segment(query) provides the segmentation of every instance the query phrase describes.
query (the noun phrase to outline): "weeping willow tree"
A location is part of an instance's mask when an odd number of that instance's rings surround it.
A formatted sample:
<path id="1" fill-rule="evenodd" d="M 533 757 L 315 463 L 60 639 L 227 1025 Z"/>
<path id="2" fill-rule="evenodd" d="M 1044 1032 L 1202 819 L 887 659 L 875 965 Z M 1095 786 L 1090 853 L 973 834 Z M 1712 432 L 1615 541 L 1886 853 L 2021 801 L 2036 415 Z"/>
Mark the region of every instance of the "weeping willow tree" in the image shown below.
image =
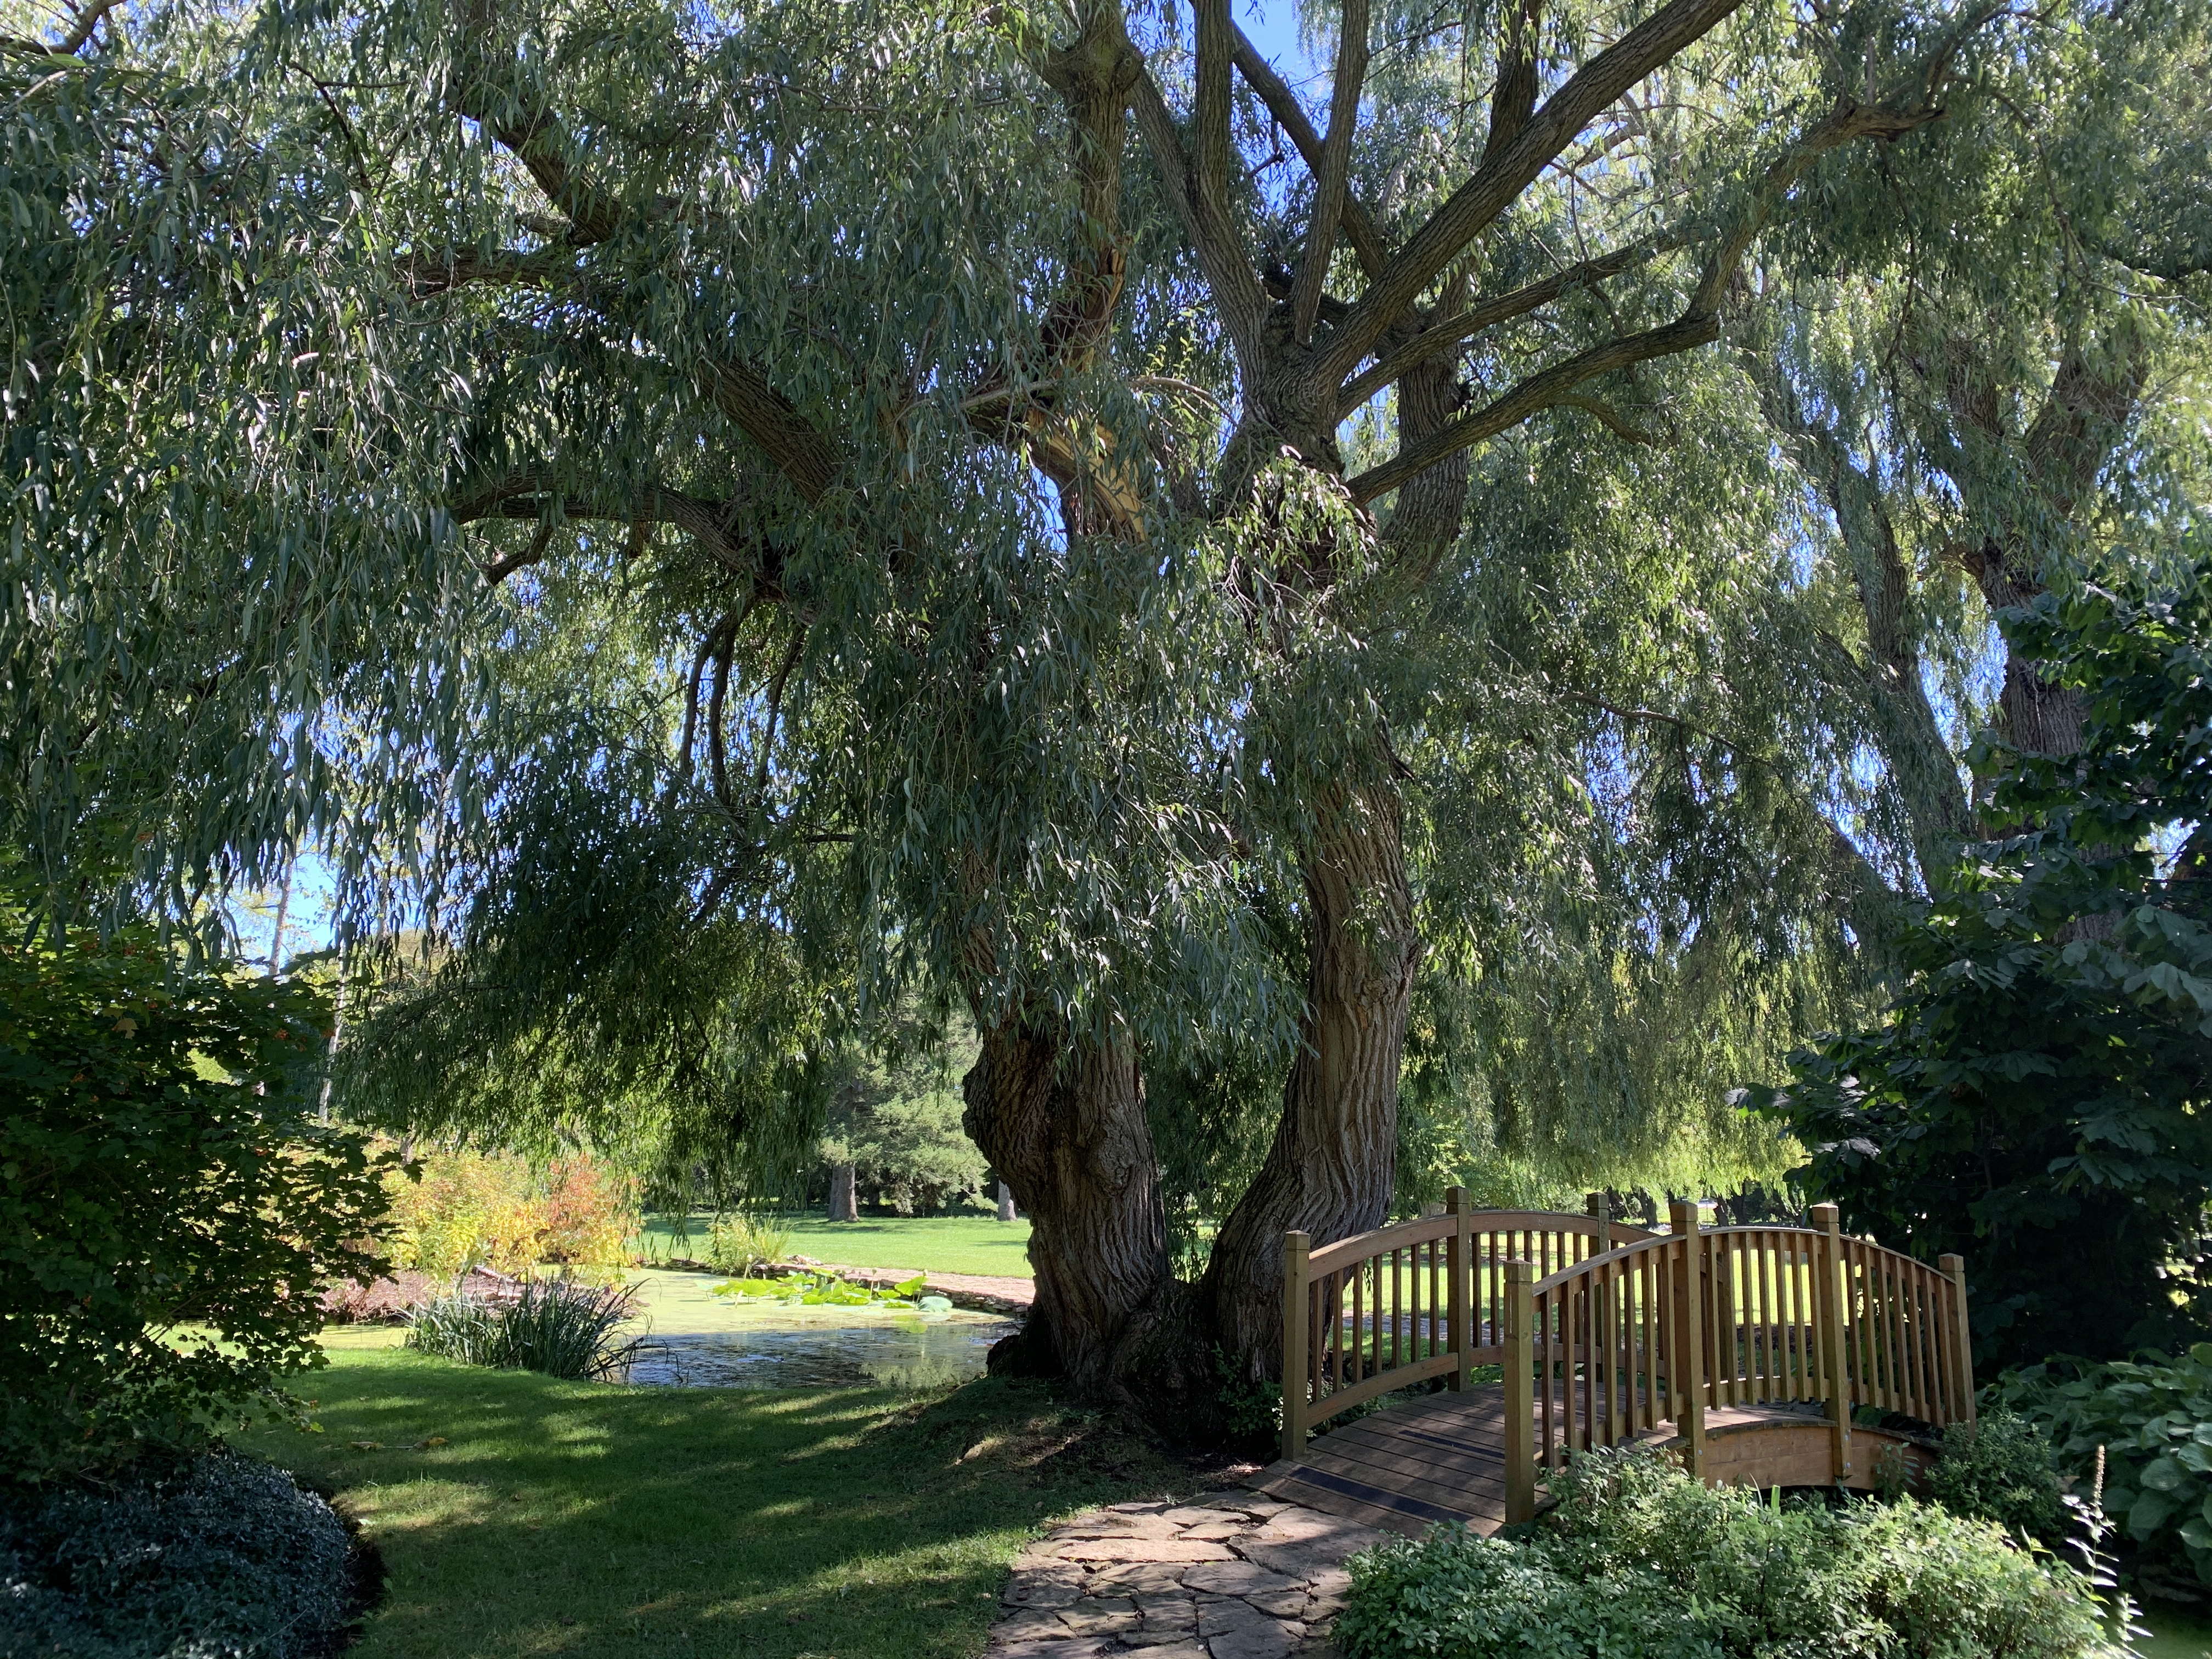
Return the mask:
<path id="1" fill-rule="evenodd" d="M 1482 1073 L 1543 1139 L 1577 1103 L 1621 1122 L 1694 1093 L 1697 1032 L 1753 1053 L 1809 1006 L 1832 951 L 1807 732 L 1784 672 L 1728 726 L 1642 694 L 1792 656 L 1770 629 L 1776 543 L 1755 462 L 1699 459 L 1728 398 L 1709 349 L 1756 308 L 1752 260 L 1874 143 L 1899 151 L 2071 16 L 1866 3 L 1791 16 L 1717 0 L 1425 10 L 1349 3 L 1315 20 L 1334 68 L 1326 112 L 1310 111 L 1213 0 L 1190 9 L 794 3 L 763 10 L 556 5 L 517 15 L 456 7 L 150 7 L 4 43 L 12 228 L 6 812 L 66 915 L 99 852 L 132 861 L 119 903 L 169 904 L 326 840 L 357 891 L 392 875 L 451 946 L 434 991 L 363 1025 L 400 1074 L 453 1078 L 477 1110 L 519 1119 L 547 1068 L 583 1078 L 561 1109 L 612 1113 L 665 1078 L 702 1140 L 770 1146 L 824 1048 L 915 982 L 949 988 L 977 1024 L 967 1127 L 1035 1221 L 1038 1345 L 1092 1394 L 1176 1385 L 1194 1325 L 1255 1371 L 1270 1365 L 1284 1228 L 1329 1238 L 1379 1221 L 1392 1200 L 1407 1022 L 1425 973 L 1490 1050 Z M 1143 1084 L 1147 1056 L 1198 1060 L 1227 1045 L 1278 1078 L 1273 1132 L 1193 1293 L 1174 1278 Z"/>
<path id="2" fill-rule="evenodd" d="M 2199 185 L 2212 159 L 2212 15 L 2196 3 L 2093 10 L 2035 52 L 1986 66 L 1983 88 L 1905 153 L 1861 152 L 1839 164 L 1833 206 L 1774 241 L 1761 275 L 1777 297 L 1744 337 L 1743 369 L 1806 494 L 1814 569 L 1805 606 L 1819 646 L 1812 665 L 1864 744 L 1857 764 L 1837 768 L 1837 813 L 1866 860 L 1860 888 L 1877 902 L 1929 892 L 1977 824 L 1965 750 L 1984 728 L 2018 750 L 2066 755 L 2079 747 L 2083 701 L 1996 640 L 1991 615 L 2077 586 L 2175 539 L 2201 518 L 2207 496 L 2206 302 L 2212 300 L 2212 219 Z"/>

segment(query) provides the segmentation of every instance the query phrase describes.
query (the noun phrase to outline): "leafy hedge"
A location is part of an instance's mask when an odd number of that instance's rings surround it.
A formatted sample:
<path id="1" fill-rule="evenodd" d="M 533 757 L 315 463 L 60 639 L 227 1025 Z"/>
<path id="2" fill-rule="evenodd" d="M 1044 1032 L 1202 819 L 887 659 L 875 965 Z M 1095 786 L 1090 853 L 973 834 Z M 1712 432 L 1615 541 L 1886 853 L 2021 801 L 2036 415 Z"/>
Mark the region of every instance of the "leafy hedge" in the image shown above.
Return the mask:
<path id="1" fill-rule="evenodd" d="M 2142 1566 L 2173 1565 L 2212 1585 L 2212 1343 L 2199 1343 L 2178 1359 L 2147 1354 L 2138 1361 L 2098 1364 L 2063 1362 L 2009 1372 L 1996 1386 L 1996 1397 L 2045 1430 L 2061 1468 L 2086 1490 L 2100 1446 L 2106 1457 L 2104 1507 L 2136 1546 Z"/>
<path id="2" fill-rule="evenodd" d="M 1770 1504 L 1746 1488 L 1709 1489 L 1685 1476 L 1659 1453 L 1641 1449 L 1584 1458 L 1552 1483 L 1559 1504 L 1521 1541 L 1480 1538 L 1455 1525 L 1364 1553 L 1349 1563 L 1353 1584 L 1334 1638 L 1350 1659 L 1894 1659 L 2001 1655 L 2006 1659 L 2089 1659 L 2111 1653 L 2101 1604 L 2081 1577 L 2013 1545 L 1996 1525 L 1913 1502 Z"/>
<path id="3" fill-rule="evenodd" d="M 327 1651 L 352 1614 L 349 1542 L 344 1526 L 322 1498 L 300 1488 L 285 1471 L 242 1455 L 216 1454 L 158 1474 L 142 1468 L 112 1490 L 0 1488 L 0 1653 L 65 1653 L 80 1659 L 291 1659 Z"/>
<path id="4" fill-rule="evenodd" d="M 0 901 L 0 1480 L 41 1481 L 113 1470 L 151 1446 L 182 1455 L 205 1447 L 219 1417 L 254 1399 L 280 1402 L 284 1376 L 319 1362 L 320 1290 L 331 1277 L 368 1278 L 382 1267 L 362 1243 L 379 1228 L 386 1196 L 362 1138 L 314 1121 L 313 1081 L 332 1018 L 326 994 L 298 981 L 187 970 L 148 935 L 25 943 L 21 915 Z"/>

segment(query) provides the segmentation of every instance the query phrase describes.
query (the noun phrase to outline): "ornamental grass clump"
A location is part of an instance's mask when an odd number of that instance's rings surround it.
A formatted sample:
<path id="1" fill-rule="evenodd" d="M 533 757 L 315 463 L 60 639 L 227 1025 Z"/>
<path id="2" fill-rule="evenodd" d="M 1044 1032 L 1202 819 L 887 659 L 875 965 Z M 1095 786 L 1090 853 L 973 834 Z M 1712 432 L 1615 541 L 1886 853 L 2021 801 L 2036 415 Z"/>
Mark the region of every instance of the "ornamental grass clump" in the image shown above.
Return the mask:
<path id="1" fill-rule="evenodd" d="M 567 1279 L 526 1282 L 515 1301 L 501 1305 L 458 1294 L 436 1299 L 416 1310 L 410 1317 L 405 1345 L 425 1352 L 471 1364 L 529 1370 L 566 1379 L 600 1378 L 617 1371 L 631 1359 L 640 1342 L 621 1338 L 622 1328 L 636 1316 L 634 1297 L 621 1285 L 590 1285 Z"/>
<path id="2" fill-rule="evenodd" d="M 1710 1489 L 1684 1475 L 1662 1453 L 1639 1449 L 1584 1457 L 1552 1482 L 1558 1504 L 1520 1541 L 1479 1537 L 1455 1525 L 1434 1528 L 1419 1540 L 1394 1541 L 1352 1559 L 1352 1588 L 1334 1639 L 1351 1659 L 2097 1659 L 2126 1651 L 2109 1633 L 2116 1620 L 2083 1577 L 2014 1544 L 1996 1524 L 1905 1498 L 1892 1504 L 1769 1501 L 1747 1488 Z"/>

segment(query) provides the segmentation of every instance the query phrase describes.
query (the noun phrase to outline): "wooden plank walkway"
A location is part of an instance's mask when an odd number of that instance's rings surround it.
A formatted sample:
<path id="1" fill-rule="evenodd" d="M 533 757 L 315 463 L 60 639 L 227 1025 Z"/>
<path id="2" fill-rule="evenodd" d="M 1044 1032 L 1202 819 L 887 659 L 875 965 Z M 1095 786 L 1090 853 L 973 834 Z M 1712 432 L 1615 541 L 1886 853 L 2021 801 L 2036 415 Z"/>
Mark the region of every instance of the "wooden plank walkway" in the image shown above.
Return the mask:
<path id="1" fill-rule="evenodd" d="M 1309 1442 L 1303 1458 L 1269 1464 L 1247 1484 L 1272 1497 L 1370 1525 L 1413 1534 L 1437 1522 L 1456 1521 L 1486 1536 L 1505 1524 L 1504 1389 L 1494 1383 L 1459 1393 L 1440 1392 L 1354 1419 Z M 1829 1429 L 1824 1419 L 1786 1407 L 1709 1407 L 1704 1419 L 1715 1474 L 1769 1484 L 1825 1484 Z M 1862 1429 L 1854 1439 L 1887 1442 L 1893 1437 Z M 1869 1443 L 1863 1466 L 1870 1470 L 1875 1447 Z M 1816 1474 L 1807 1455 L 1820 1462 Z"/>

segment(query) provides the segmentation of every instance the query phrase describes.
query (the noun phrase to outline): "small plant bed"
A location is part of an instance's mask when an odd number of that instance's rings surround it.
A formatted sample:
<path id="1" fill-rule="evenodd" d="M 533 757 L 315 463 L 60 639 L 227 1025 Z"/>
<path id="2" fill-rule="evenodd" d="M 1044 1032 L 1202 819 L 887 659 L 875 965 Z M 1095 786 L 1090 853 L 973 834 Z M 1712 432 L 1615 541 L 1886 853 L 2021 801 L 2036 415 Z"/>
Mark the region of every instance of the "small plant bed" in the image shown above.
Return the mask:
<path id="1" fill-rule="evenodd" d="M 493 1659 L 549 1655 L 610 1659 L 966 1659 L 981 1648 L 1012 1559 L 1050 1520 L 1106 1503 L 1187 1496 L 1200 1489 L 1206 1469 L 1170 1459 L 1097 1415 L 1063 1407 L 1044 1384 L 994 1378 L 922 1395 L 852 1389 L 812 1390 L 630 1389 L 464 1365 L 392 1348 L 337 1351 L 307 1389 L 319 1398 L 319 1432 L 270 1425 L 246 1443 L 331 1492 L 383 1555 L 389 1586 L 347 1659 Z"/>
<path id="2" fill-rule="evenodd" d="M 175 1464 L 149 1460 L 97 1486 L 0 1488 L 0 1653 L 76 1655 L 76 1659 L 166 1659 L 172 1655 L 252 1655 L 257 1659 L 306 1659 L 338 1646 L 374 1577 L 331 1505 L 283 1470 L 252 1456 L 214 1453 Z"/>
<path id="3" fill-rule="evenodd" d="M 2094 1659 L 2119 1651 L 2111 1640 L 2120 1611 L 2102 1601 L 2083 1576 L 2011 1540 L 1998 1525 L 1904 1498 L 1893 1502 L 1771 1499 L 1747 1488 L 1710 1489 L 1687 1477 L 1663 1454 L 1640 1449 L 1583 1457 L 1552 1482 L 1556 1505 L 1518 1539 L 1479 1537 L 1457 1526 L 1435 1528 L 1418 1541 L 1393 1542 L 1352 1559 L 1352 1587 L 1334 1639 L 1349 1659 L 1549 1659 L 1550 1656 L 1614 1655 L 1622 1659 L 1941 1659 L 1988 1655 L 2010 1659 Z"/>

